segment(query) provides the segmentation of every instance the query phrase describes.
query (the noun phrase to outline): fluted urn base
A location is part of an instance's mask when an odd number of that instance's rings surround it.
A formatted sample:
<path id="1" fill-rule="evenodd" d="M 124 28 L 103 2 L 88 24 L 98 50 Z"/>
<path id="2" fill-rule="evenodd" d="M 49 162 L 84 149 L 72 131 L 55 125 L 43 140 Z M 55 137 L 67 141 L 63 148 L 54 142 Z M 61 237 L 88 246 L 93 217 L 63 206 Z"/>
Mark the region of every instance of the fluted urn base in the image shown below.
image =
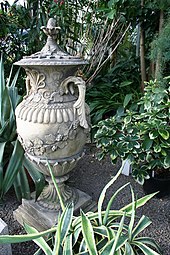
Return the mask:
<path id="1" fill-rule="evenodd" d="M 48 184 L 43 190 L 40 196 L 37 201 L 38 204 L 47 209 L 52 210 L 58 211 L 62 209 L 61 208 L 59 197 L 58 197 L 56 189 L 50 177 L 47 177 L 46 179 L 48 183 Z M 78 199 L 78 194 L 75 188 L 71 187 L 70 187 L 64 183 L 69 177 L 69 175 L 67 175 L 62 177 L 56 178 L 56 180 L 61 197 L 65 205 L 71 203 L 72 201 L 75 205 L 77 203 Z"/>

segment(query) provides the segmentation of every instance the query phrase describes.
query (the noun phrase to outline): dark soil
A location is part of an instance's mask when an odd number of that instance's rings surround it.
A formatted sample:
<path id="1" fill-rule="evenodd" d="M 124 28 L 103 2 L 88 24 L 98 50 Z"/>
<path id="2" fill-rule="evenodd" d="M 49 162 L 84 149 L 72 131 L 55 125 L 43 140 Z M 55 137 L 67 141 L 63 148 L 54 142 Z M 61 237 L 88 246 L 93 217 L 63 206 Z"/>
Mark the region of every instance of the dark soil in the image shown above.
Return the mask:
<path id="1" fill-rule="evenodd" d="M 96 149 L 92 146 L 88 146 L 86 155 L 84 157 L 78 164 L 69 180 L 69 184 L 87 193 L 92 197 L 94 201 L 97 201 L 101 192 L 103 188 L 108 182 L 115 173 L 119 167 L 119 164 L 115 167 L 111 164 L 109 159 L 104 160 L 100 162 L 96 160 L 95 155 Z M 151 200 L 143 207 L 137 210 L 138 216 L 145 215 L 151 219 L 152 223 L 145 232 L 145 236 L 146 235 L 153 238 L 158 242 L 161 247 L 163 251 L 163 255 L 170 255 L 170 196 L 161 199 L 155 198 Z M 13 190 L 7 194 L 5 202 L 0 209 L 0 216 L 8 225 L 10 234 L 20 234 L 25 233 L 23 229 L 13 218 L 13 211 L 18 207 L 19 203 L 16 199 Z M 106 206 L 113 193 L 120 187 L 125 183 L 130 182 L 134 190 L 137 197 L 141 197 L 144 195 L 143 188 L 132 179 L 132 177 L 121 175 L 113 186 L 109 188 L 105 200 L 104 207 Z M 13 244 L 12 247 L 13 255 L 33 255 L 37 247 L 33 242 L 26 242 L 28 243 Z M 116 200 L 113 204 L 112 208 L 117 209 L 130 202 L 131 198 L 130 189 L 126 188 L 126 190 L 123 190 Z M 1 255 L 6 255 L 4 254 L 0 254 Z"/>

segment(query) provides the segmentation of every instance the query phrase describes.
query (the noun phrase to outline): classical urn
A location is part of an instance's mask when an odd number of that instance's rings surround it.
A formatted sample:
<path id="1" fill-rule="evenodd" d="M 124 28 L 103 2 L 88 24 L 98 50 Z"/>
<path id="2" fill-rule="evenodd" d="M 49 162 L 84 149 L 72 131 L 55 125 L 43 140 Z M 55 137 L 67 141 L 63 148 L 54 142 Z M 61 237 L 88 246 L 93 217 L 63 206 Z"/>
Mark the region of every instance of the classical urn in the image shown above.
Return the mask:
<path id="1" fill-rule="evenodd" d="M 46 27 L 42 28 L 47 37 L 47 41 L 42 50 L 15 63 L 17 65 L 22 66 L 25 70 L 27 75 L 26 80 L 26 87 L 27 93 L 23 100 L 18 106 L 16 110 L 16 117 L 18 137 L 25 151 L 26 156 L 32 163 L 36 165 L 39 171 L 44 174 L 48 184 L 44 189 L 37 202 L 42 208 L 55 211 L 60 210 L 60 205 L 57 194 L 50 176 L 50 172 L 47 163 L 48 162 L 52 169 L 60 190 L 63 199 L 65 203 L 72 201 L 76 204 L 79 199 L 80 194 L 77 190 L 66 185 L 65 182 L 69 177 L 69 172 L 73 169 L 84 153 L 83 148 L 87 140 L 90 128 L 89 117 L 89 109 L 85 101 L 85 91 L 86 89 L 85 82 L 82 78 L 75 75 L 77 69 L 88 62 L 78 57 L 70 55 L 60 48 L 55 41 L 59 28 L 55 24 L 55 20 L 50 18 Z"/>

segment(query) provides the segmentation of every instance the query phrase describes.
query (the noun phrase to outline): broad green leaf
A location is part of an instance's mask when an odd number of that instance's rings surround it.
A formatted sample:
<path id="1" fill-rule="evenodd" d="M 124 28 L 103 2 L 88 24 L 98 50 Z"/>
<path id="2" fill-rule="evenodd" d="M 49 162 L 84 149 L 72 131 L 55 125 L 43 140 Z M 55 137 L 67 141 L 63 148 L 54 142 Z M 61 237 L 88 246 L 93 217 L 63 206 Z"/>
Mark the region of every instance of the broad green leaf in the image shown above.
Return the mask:
<path id="1" fill-rule="evenodd" d="M 13 184 L 15 189 L 15 193 L 17 197 L 18 201 L 19 200 L 23 199 L 21 198 L 30 199 L 31 193 L 30 195 L 30 190 L 27 176 L 25 172 L 25 170 L 23 166 L 21 167 L 21 171 L 19 171 L 17 175 Z"/>
<path id="2" fill-rule="evenodd" d="M 44 252 L 47 255 L 52 255 L 52 251 L 50 247 L 47 243 L 43 237 L 39 237 L 39 238 L 33 240 Z M 39 233 L 35 228 L 30 226 L 26 224 L 24 224 L 24 227 L 27 233 L 29 234 L 33 234 L 37 233 L 37 234 Z"/>
<path id="3" fill-rule="evenodd" d="M 88 247 L 88 248 L 90 255 L 98 255 L 96 246 L 94 236 L 93 228 L 90 221 L 87 216 L 82 212 L 84 211 L 81 211 L 82 226 L 82 230 L 83 236 L 85 240 Z"/>
<path id="4" fill-rule="evenodd" d="M 41 193 L 45 185 L 46 184 L 44 175 L 38 171 L 38 169 L 36 165 L 32 162 L 25 156 L 24 156 L 23 160 L 23 164 L 25 168 L 26 168 L 32 179 L 35 185 L 36 195 L 35 199 L 37 200 L 37 199 Z"/>
<path id="5" fill-rule="evenodd" d="M 123 169 L 125 162 L 126 161 L 122 161 L 122 165 L 118 172 L 117 173 L 109 182 L 104 188 L 101 193 L 98 201 L 98 213 L 99 223 L 101 226 L 103 222 L 102 219 L 102 206 L 106 193 L 107 189 L 115 182 L 121 173 Z"/>
<path id="6" fill-rule="evenodd" d="M 15 143 L 15 144 L 12 155 L 7 168 L 5 174 L 2 186 L 2 195 L 6 193 L 12 185 L 14 181 L 19 170 L 21 169 L 23 156 L 24 155 L 24 151 L 18 140 Z"/>
<path id="7" fill-rule="evenodd" d="M 132 99 L 132 94 L 127 94 L 124 99 L 123 105 L 124 109 L 129 103 Z M 128 83 L 128 85 L 129 85 L 129 84 Z"/>
<path id="8" fill-rule="evenodd" d="M 143 215 L 140 219 L 136 226 L 135 227 L 132 233 L 132 239 L 133 239 L 147 227 L 151 224 L 151 222 L 149 218 Z"/>
<path id="9" fill-rule="evenodd" d="M 5 88 L 3 93 L 2 100 L 2 114 L 1 121 L 1 125 L 4 125 L 5 121 L 8 121 L 6 120 L 10 119 L 11 111 L 11 101 L 8 93 L 8 89 L 6 88 Z"/>
<path id="10" fill-rule="evenodd" d="M 166 156 L 164 162 L 165 167 L 168 168 L 170 167 L 170 154 Z"/>
<path id="11" fill-rule="evenodd" d="M 0 121 L 2 118 L 2 102 L 3 94 L 5 87 L 4 71 L 3 57 L 2 53 L 1 55 L 0 66 Z"/>
<path id="12" fill-rule="evenodd" d="M 1 191 L 3 180 L 3 174 L 4 176 L 3 169 L 3 159 L 4 153 L 6 142 L 2 142 L 1 144 L 0 142 L 0 193 Z"/>
<path id="13" fill-rule="evenodd" d="M 158 129 L 159 134 L 161 135 L 163 139 L 168 140 L 168 139 L 170 136 L 169 132 L 166 130 L 162 129 Z"/>
<path id="14" fill-rule="evenodd" d="M 157 138 L 158 137 L 158 133 L 155 129 L 155 131 L 150 131 L 149 134 L 149 138 L 153 140 Z"/>
<path id="15" fill-rule="evenodd" d="M 148 137 L 145 137 L 144 142 L 143 140 L 142 146 L 145 150 L 149 150 L 151 147 L 153 143 L 153 140 Z"/>

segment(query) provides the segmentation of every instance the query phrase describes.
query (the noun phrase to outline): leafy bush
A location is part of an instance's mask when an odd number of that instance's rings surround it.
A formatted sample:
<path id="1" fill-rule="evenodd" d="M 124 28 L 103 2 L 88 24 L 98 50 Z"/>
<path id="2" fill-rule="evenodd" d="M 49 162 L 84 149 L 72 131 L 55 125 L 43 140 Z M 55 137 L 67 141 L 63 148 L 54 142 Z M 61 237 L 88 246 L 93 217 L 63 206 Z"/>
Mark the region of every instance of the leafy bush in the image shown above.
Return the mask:
<path id="1" fill-rule="evenodd" d="M 150 81 L 145 88 L 145 92 L 142 98 L 138 102 L 136 110 L 118 111 L 116 115 L 113 117 L 100 122 L 97 126 L 98 130 L 95 136 L 97 147 L 101 149 L 99 156 L 99 160 L 109 153 L 112 163 L 116 162 L 118 157 L 129 160 L 132 165 L 132 174 L 139 183 L 143 184 L 145 178 L 149 178 L 149 174 L 154 170 L 158 171 L 162 168 L 169 171 L 170 167 L 170 153 L 169 149 L 170 145 L 170 121 L 169 123 L 170 115 L 170 98 L 169 96 L 170 90 L 160 86 L 156 81 Z"/>
<path id="2" fill-rule="evenodd" d="M 87 90 L 86 98 L 91 110 L 91 116 L 93 124 L 97 124 L 101 119 L 115 115 L 117 109 L 122 105 L 126 106 L 136 100 L 139 96 L 139 85 L 140 81 L 138 69 L 138 65 L 135 62 L 135 58 L 126 56 L 122 58 L 116 63 L 114 67 L 110 68 L 108 67 L 102 70 L 98 76 L 94 79 L 94 85 Z"/>
<path id="3" fill-rule="evenodd" d="M 102 211 L 103 202 L 108 188 L 116 181 L 122 170 L 122 167 L 113 178 L 104 188 L 98 200 L 98 212 L 89 212 L 85 213 L 81 210 L 81 215 L 76 217 L 72 215 L 74 210 L 73 205 L 68 205 L 65 207 L 62 202 L 63 212 L 59 217 L 57 226 L 52 227 L 52 228 L 40 233 L 34 228 L 27 225 L 24 226 L 28 234 L 19 236 L 0 236 L 0 243 L 13 243 L 33 240 L 41 248 L 33 255 L 37 254 L 42 255 L 42 254 L 51 255 L 58 254 L 62 255 L 66 254 L 71 255 L 75 254 L 90 255 L 95 255 L 99 254 L 104 255 L 112 254 L 117 255 L 134 255 L 141 254 L 160 255 L 161 252 L 159 247 L 152 238 L 145 237 L 141 235 L 142 231 L 152 223 L 147 216 L 143 216 L 138 220 L 136 217 L 136 208 L 137 208 L 143 205 L 154 196 L 154 194 L 146 196 L 135 201 L 133 189 L 131 187 L 132 203 L 118 210 L 112 210 L 111 206 L 117 194 L 125 188 L 129 183 L 119 188 L 111 198 L 105 211 Z M 45 236 L 50 233 L 50 239 L 46 241 L 42 236 Z M 59 192 L 51 169 L 50 169 L 53 180 L 58 192 Z"/>

